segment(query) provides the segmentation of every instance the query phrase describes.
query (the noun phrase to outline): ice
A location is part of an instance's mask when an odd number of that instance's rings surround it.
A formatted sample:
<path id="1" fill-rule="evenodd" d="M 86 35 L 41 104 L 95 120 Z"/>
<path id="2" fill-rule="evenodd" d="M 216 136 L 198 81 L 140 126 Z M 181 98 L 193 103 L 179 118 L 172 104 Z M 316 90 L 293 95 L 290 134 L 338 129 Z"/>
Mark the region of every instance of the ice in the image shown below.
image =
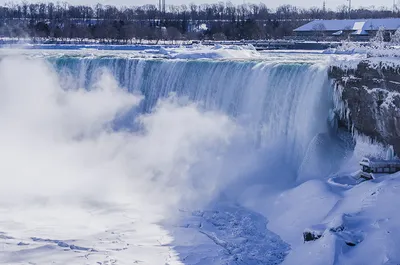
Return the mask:
<path id="1" fill-rule="evenodd" d="M 203 45 L 199 44 L 183 45 L 176 44 L 162 45 L 158 44 L 126 45 L 114 45 L 90 44 L 26 44 L 22 43 L 17 45 L 3 45 L 3 48 L 14 49 L 48 50 L 46 51 L 59 50 L 67 51 L 70 50 L 80 50 L 86 52 L 92 52 L 98 54 L 102 52 L 110 51 L 133 52 L 150 55 L 152 54 L 159 55 L 163 55 L 168 58 L 183 59 L 230 59 L 234 58 L 239 59 L 260 58 L 260 54 L 251 44 L 243 45 L 223 45 L 219 44 L 213 45 Z"/>
<path id="2" fill-rule="evenodd" d="M 187 213 L 183 212 L 184 218 L 180 226 L 173 229 L 173 234 L 177 240 L 175 249 L 179 252 L 183 262 L 186 264 L 238 264 L 244 263 L 253 264 L 277 264 L 281 263 L 289 250 L 289 245 L 282 241 L 278 236 L 267 229 L 267 220 L 261 214 L 253 212 L 237 205 L 225 203 L 220 203 L 211 209 Z"/>
<path id="3" fill-rule="evenodd" d="M 25 264 L 29 262 L 38 264 L 110 264 L 114 263 L 123 264 L 141 263 L 146 264 L 182 264 L 173 249 L 167 245 L 171 240 L 167 231 L 158 225 L 152 223 L 149 214 L 136 209 L 122 208 L 108 209 L 84 208 L 63 206 L 62 212 L 59 208 L 45 207 L 35 207 L 31 209 L 25 209 L 23 214 L 19 210 L 1 211 L 2 217 L 2 229 L 7 231 L 7 235 L 12 234 L 14 238 L 0 238 L 3 247 L 0 253 L 0 262 L 4 264 Z M 23 219 L 29 216 L 29 222 Z"/>
<path id="4" fill-rule="evenodd" d="M 399 262 L 399 216 L 394 202 L 398 200 L 399 175 L 383 176 L 373 181 L 363 182 L 356 179 L 359 159 L 364 155 L 384 155 L 384 147 L 356 134 L 354 140 L 338 128 L 331 110 L 340 105 L 334 98 L 327 75 L 328 63 L 345 63 L 363 57 L 335 55 L 331 61 L 326 61 L 327 55 L 268 52 L 258 53 L 251 47 L 221 46 L 163 47 L 134 52 L 87 50 L 2 50 L 0 62 L 0 157 L 1 195 L 0 212 L 0 264 L 183 264 L 188 265 L 267 264 L 395 264 Z M 321 238 L 305 243 L 302 236 L 305 231 L 315 232 Z"/>
<path id="5" fill-rule="evenodd" d="M 160 48 L 160 53 L 166 55 L 170 58 L 179 59 L 234 59 L 232 58 L 239 59 L 260 58 L 261 56 L 259 52 L 257 52 L 253 46 L 249 44 L 245 46 L 225 45 L 206 46 L 202 45 L 194 45 L 190 47 L 170 48 Z"/>

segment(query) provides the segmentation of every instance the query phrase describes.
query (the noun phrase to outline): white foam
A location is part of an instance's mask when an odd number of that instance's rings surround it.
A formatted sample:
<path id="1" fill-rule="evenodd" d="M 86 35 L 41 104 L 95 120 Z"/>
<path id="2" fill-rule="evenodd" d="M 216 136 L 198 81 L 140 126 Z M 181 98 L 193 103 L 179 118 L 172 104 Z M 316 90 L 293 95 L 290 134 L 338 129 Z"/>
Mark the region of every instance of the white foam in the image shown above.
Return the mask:
<path id="1" fill-rule="evenodd" d="M 249 59 L 260 58 L 261 54 L 255 50 L 255 48 L 251 45 L 240 46 L 234 45 L 218 45 L 212 46 L 194 45 L 190 47 L 170 48 L 161 48 L 159 53 L 166 55 L 170 58 L 179 59 Z"/>

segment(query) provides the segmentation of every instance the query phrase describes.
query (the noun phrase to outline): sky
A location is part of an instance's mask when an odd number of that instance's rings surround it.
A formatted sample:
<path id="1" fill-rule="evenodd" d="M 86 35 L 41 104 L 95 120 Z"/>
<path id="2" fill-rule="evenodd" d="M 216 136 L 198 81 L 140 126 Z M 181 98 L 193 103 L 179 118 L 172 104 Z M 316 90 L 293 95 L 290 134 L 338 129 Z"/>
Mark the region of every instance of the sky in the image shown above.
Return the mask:
<path id="1" fill-rule="evenodd" d="M 284 4 L 288 4 L 301 7 L 310 7 L 315 6 L 322 7 L 323 3 L 323 0 L 286 0 L 282 1 L 276 0 L 231 0 L 232 4 L 253 3 L 258 3 L 262 2 L 266 4 L 269 8 L 276 8 L 276 7 Z M 66 2 L 73 4 L 83 4 L 94 5 L 98 3 L 106 5 L 115 5 L 119 6 L 123 5 L 128 6 L 134 6 L 148 4 L 157 4 L 159 0 L 134 0 L 136 1 L 128 0 L 66 0 Z M 387 7 L 391 9 L 393 5 L 393 0 L 383 0 L 379 1 L 373 0 L 352 0 L 352 7 L 361 7 L 359 6 L 367 7 L 374 6 L 377 8 L 383 6 Z M 166 0 L 167 4 L 178 4 L 176 5 L 194 3 L 198 4 L 207 3 L 216 3 L 221 0 Z M 326 6 L 331 9 L 335 9 L 339 6 L 344 4 L 348 5 L 348 0 L 326 0 Z M 29 0 L 26 2 L 46 2 L 52 0 Z M 0 0 L 0 4 L 4 4 L 11 1 L 9 0 Z M 394 0 L 397 2 L 400 4 L 400 0 Z M 14 0 L 13 2 L 19 2 L 18 0 Z M 57 0 L 52 1 L 57 3 Z"/>

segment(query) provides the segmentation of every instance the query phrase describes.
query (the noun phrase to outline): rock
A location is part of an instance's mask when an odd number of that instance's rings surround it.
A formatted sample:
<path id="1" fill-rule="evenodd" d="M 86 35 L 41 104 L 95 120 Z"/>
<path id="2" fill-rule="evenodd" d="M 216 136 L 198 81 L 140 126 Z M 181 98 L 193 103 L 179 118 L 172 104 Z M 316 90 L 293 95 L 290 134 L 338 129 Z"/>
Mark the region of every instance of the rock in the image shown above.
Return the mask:
<path id="1" fill-rule="evenodd" d="M 313 233 L 314 232 L 309 231 L 305 231 L 304 233 L 303 231 L 303 236 L 304 242 L 314 241 L 322 237 L 322 235 Z"/>
<path id="2" fill-rule="evenodd" d="M 344 231 L 344 226 L 342 225 L 337 227 L 332 228 L 328 229 L 332 232 L 340 232 Z"/>
<path id="3" fill-rule="evenodd" d="M 346 245 L 351 246 L 356 246 L 356 243 L 350 242 L 346 242 L 345 241 Z"/>
<path id="4" fill-rule="evenodd" d="M 311 227 L 313 228 L 309 228 L 304 230 L 303 235 L 304 242 L 314 241 L 322 237 L 323 234 L 326 229 L 324 225 L 319 225 L 315 226 Z"/>
<path id="5" fill-rule="evenodd" d="M 367 59 L 359 63 L 356 69 L 350 69 L 344 70 L 336 66 L 330 68 L 328 76 L 333 80 L 335 91 L 340 94 L 340 99 L 349 112 L 349 116 L 340 118 L 339 126 L 343 126 L 349 128 L 353 128 L 358 132 L 386 145 L 393 145 L 396 154 L 400 154 L 400 66 L 389 66 L 381 64 L 373 67 Z"/>
<path id="6" fill-rule="evenodd" d="M 327 226 L 329 225 L 323 224 L 318 224 L 320 225 L 315 225 L 310 228 L 305 229 L 303 233 L 303 238 L 305 242 L 315 241 L 322 237 L 326 233 L 332 233 L 339 240 L 349 246 L 355 246 L 363 241 L 363 235 L 358 231 L 354 231 L 348 228 L 346 230 L 345 223 L 338 226 L 332 227 Z M 346 218 L 350 218 L 347 216 L 345 216 L 344 222 L 347 222 Z"/>

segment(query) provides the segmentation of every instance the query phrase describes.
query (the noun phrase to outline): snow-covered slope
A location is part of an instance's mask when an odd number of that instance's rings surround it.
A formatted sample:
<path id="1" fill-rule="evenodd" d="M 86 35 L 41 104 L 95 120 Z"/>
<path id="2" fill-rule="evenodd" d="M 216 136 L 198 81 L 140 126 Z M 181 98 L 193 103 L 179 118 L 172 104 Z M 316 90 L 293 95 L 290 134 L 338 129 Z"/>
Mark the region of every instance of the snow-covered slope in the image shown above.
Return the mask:
<path id="1" fill-rule="evenodd" d="M 397 203 L 400 199 L 399 189 L 400 185 L 400 174 L 391 176 L 386 176 L 374 181 L 365 182 L 348 189 L 336 189 L 329 191 L 328 185 L 323 183 L 306 183 L 283 195 L 285 202 L 296 201 L 306 202 L 309 207 L 291 203 L 286 207 L 287 215 L 280 218 L 289 222 L 286 226 L 290 232 L 294 231 L 300 241 L 301 234 L 300 227 L 306 230 L 304 226 L 317 233 L 322 233 L 322 238 L 292 247 L 293 251 L 289 253 L 283 264 L 298 264 L 299 259 L 309 264 L 398 264 L 400 260 L 398 249 L 400 232 L 399 228 L 400 216 L 397 209 Z M 326 187 L 321 194 L 321 185 Z M 308 200 L 296 194 L 303 194 Z"/>

